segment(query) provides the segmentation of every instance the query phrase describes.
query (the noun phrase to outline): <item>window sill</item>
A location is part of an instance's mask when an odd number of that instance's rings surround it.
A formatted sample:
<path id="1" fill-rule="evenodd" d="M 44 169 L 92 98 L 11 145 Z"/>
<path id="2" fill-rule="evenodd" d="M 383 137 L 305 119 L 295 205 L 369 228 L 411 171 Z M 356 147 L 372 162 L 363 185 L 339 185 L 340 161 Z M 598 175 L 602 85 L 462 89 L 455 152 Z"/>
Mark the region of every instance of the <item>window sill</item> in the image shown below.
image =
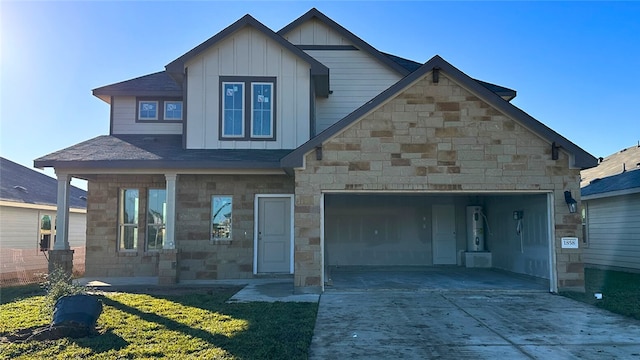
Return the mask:
<path id="1" fill-rule="evenodd" d="M 228 245 L 232 243 L 232 239 L 211 239 L 210 242 L 211 244 L 216 245 Z"/>
<path id="2" fill-rule="evenodd" d="M 136 257 L 138 256 L 138 252 L 136 251 L 119 251 L 118 254 L 119 257 Z"/>

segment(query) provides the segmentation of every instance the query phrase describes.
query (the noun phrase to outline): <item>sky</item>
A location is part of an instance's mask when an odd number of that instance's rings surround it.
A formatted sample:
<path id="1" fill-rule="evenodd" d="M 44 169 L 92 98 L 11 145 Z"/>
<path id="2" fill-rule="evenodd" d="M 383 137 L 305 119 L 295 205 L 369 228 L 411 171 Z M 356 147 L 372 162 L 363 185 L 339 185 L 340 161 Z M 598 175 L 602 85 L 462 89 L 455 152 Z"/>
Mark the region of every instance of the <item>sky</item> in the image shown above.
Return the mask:
<path id="1" fill-rule="evenodd" d="M 155 2 L 151 1 L 41 2 L 0 1 L 0 156 L 32 168 L 34 159 L 109 132 L 109 105 L 91 94 L 91 89 L 163 70 L 166 65 L 248 13 L 275 32 L 314 7 L 379 50 L 424 63 L 437 54 L 471 77 L 515 89 L 518 95 L 512 103 L 596 157 L 604 157 L 638 144 L 640 137 L 640 2 L 545 2 L 327 1 L 231 1 Z M 87 188 L 83 181 L 73 181 L 74 185 Z"/>

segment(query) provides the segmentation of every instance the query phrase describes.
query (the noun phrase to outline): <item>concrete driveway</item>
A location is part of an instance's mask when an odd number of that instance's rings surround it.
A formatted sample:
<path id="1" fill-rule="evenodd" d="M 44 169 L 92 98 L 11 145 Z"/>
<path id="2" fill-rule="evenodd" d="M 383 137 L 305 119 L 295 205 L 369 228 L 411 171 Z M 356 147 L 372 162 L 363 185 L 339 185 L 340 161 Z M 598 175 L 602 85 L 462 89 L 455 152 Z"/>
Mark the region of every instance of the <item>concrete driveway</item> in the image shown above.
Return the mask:
<path id="1" fill-rule="evenodd" d="M 318 318 L 310 350 L 310 359 L 496 359 L 640 359 L 640 322 L 624 317 L 538 289 L 524 281 L 515 288 L 504 288 L 505 283 L 493 280 L 495 289 L 481 288 L 465 279 L 472 290 L 466 290 L 461 286 L 443 289 L 436 284 L 425 281 L 422 287 L 417 286 L 415 272 L 391 272 L 383 273 L 349 272 L 333 277 L 338 286 L 330 288 L 321 296 Z M 408 285 L 403 288 L 400 281 L 403 273 L 409 278 Z M 377 287 L 362 279 L 380 279 Z M 521 281 L 512 279 L 512 286 Z M 393 281 L 383 281 L 385 275 Z"/>

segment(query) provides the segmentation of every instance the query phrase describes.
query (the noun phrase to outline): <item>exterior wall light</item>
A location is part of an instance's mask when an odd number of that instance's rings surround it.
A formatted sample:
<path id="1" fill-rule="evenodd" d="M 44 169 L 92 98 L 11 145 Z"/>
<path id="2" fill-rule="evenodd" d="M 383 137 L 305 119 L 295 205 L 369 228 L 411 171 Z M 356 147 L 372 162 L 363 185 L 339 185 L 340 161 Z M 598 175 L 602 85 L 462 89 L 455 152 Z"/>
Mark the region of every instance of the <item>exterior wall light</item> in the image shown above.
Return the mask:
<path id="1" fill-rule="evenodd" d="M 570 213 L 576 213 L 577 211 L 577 202 L 572 196 L 570 191 L 565 191 L 564 194 L 565 200 L 566 202 Z"/>

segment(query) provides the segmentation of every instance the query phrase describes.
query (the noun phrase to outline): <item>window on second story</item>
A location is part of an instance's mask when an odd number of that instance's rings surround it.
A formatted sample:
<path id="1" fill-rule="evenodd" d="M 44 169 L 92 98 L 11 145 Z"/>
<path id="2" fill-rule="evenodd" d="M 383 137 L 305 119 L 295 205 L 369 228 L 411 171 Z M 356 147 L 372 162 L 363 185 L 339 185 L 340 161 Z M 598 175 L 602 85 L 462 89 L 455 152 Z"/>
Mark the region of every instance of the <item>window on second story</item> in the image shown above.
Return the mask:
<path id="1" fill-rule="evenodd" d="M 157 99 L 151 98 L 137 98 L 137 111 L 136 122 L 181 122 L 183 119 L 183 101 L 178 99 L 170 99 L 172 98 L 165 99 L 161 98 Z"/>
<path id="2" fill-rule="evenodd" d="M 220 118 L 220 139 L 225 140 L 275 140 L 276 117 L 275 112 L 275 78 L 267 77 L 221 77 Z"/>
<path id="3" fill-rule="evenodd" d="M 183 106 L 182 101 L 164 101 L 164 120 L 175 120 L 182 121 L 182 112 L 183 114 L 182 108 Z"/>
<path id="4" fill-rule="evenodd" d="M 139 101 L 138 106 L 138 120 L 158 120 L 158 101 Z"/>

